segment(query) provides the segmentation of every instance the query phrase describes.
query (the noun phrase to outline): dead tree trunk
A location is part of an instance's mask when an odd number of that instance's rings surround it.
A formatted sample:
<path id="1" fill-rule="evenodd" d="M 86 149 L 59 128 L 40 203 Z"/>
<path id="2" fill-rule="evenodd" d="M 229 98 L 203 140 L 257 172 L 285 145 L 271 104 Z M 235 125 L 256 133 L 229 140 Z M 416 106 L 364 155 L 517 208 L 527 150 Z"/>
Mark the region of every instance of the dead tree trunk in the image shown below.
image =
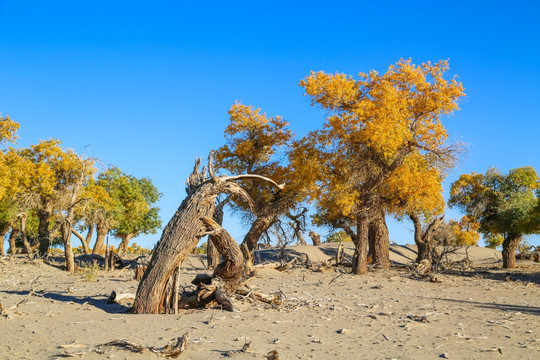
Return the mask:
<path id="1" fill-rule="evenodd" d="M 221 193 L 228 193 L 246 199 L 252 206 L 252 201 L 249 196 L 234 180 L 249 178 L 261 178 L 271 181 L 258 175 L 243 175 L 227 177 L 218 177 L 213 173 L 211 155 L 209 159 L 209 179 L 206 175 L 206 169 L 199 171 L 200 159 L 197 159 L 194 170 L 187 182 L 187 196 L 184 200 L 175 214 L 164 229 L 160 240 L 157 244 L 152 255 L 149 265 L 140 282 L 137 291 L 132 310 L 133 313 L 150 313 L 154 314 L 163 312 L 164 308 L 163 304 L 167 285 L 179 263 L 183 261 L 198 243 L 200 238 L 205 234 L 206 227 L 201 218 L 213 216 L 216 197 Z"/>
<path id="2" fill-rule="evenodd" d="M 220 260 L 220 256 L 218 251 L 214 245 L 210 237 L 208 237 L 207 244 L 207 267 L 213 269 L 219 264 Z M 215 222 L 222 227 L 224 213 L 224 209 L 225 205 L 229 202 L 229 197 L 217 203 L 213 217 Z"/>
<path id="3" fill-rule="evenodd" d="M 220 277 L 224 282 L 227 290 L 234 290 L 238 285 L 243 273 L 243 268 L 244 260 L 243 255 L 238 245 L 228 232 L 215 221 L 208 217 L 203 217 L 202 219 L 211 239 L 222 258 L 221 263 L 214 269 L 213 277 Z"/>
<path id="4" fill-rule="evenodd" d="M 320 246 L 321 244 L 320 235 L 317 233 L 313 231 L 310 231 L 309 235 L 312 240 L 314 246 Z"/>

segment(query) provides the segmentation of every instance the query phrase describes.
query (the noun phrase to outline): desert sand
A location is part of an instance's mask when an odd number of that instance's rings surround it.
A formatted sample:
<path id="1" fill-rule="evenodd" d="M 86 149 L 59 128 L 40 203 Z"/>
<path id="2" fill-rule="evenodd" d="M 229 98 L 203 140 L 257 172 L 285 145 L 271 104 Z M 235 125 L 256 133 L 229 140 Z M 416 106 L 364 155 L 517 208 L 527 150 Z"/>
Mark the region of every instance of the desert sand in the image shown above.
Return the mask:
<path id="1" fill-rule="evenodd" d="M 540 359 L 540 264 L 529 261 L 518 261 L 518 268 L 510 271 L 501 270 L 501 256 L 498 251 L 477 247 L 468 249 L 470 263 L 460 262 L 445 272 L 421 276 L 410 267 L 416 255 L 414 246 L 391 246 L 391 259 L 394 265 L 390 271 L 374 271 L 365 276 L 349 275 L 349 267 L 334 267 L 317 272 L 320 263 L 334 256 L 335 245 L 325 243 L 322 247 L 302 246 L 287 248 L 281 260 L 299 259 L 296 267 L 280 272 L 268 264 L 279 261 L 279 250 L 260 250 L 255 257 L 259 264 L 256 276 L 248 283 L 264 293 L 279 293 L 284 302 L 278 308 L 262 303 L 237 300 L 238 312 L 225 311 L 217 307 L 182 311 L 176 315 L 133 315 L 126 312 L 131 304 L 108 304 L 107 299 L 113 290 L 135 294 L 138 283 L 131 268 L 98 273 L 95 279 L 88 275 L 88 269 L 71 276 L 60 268 L 60 257 L 57 265 L 39 260 L 30 261 L 20 257 L 0 258 L 0 301 L 3 310 L 0 319 L 0 359 L 52 359 L 68 357 L 91 359 L 156 359 L 160 356 L 150 351 L 150 347 L 160 348 L 189 331 L 189 343 L 178 359 L 216 359 L 232 357 L 238 359 L 264 358 L 275 349 L 281 359 L 527 359 Z M 192 255 L 183 263 L 181 284 L 187 288 L 197 273 L 207 273 L 204 256 Z M 103 344 L 123 338 L 146 348 L 140 353 L 122 347 Z M 462 251 L 454 256 L 453 261 L 462 260 L 466 254 Z M 250 341 L 252 347 L 247 351 L 240 351 Z M 347 254 L 352 255 L 352 246 L 348 243 Z M 306 254 L 312 266 L 305 267 Z"/>

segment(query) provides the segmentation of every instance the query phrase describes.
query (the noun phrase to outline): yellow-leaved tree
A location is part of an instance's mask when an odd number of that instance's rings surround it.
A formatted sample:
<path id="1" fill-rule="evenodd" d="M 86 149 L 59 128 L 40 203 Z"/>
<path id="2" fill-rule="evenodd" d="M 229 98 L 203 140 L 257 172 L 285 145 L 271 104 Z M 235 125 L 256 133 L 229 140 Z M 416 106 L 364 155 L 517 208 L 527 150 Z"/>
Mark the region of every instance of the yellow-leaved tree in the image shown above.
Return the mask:
<path id="1" fill-rule="evenodd" d="M 225 131 L 226 144 L 216 151 L 216 169 L 235 175 L 248 173 L 265 176 L 281 184 L 285 184 L 285 189 L 278 191 L 264 181 L 253 180 L 243 181 L 242 186 L 254 201 L 254 205 L 251 209 L 243 201 L 232 201 L 233 209 L 240 211 L 250 223 L 250 227 L 243 241 L 248 250 L 252 252 L 263 234 L 284 215 L 289 215 L 291 219 L 298 222 L 298 218 L 290 213 L 302 200 L 304 192 L 300 180 L 295 174 L 294 170 L 287 161 L 287 155 L 290 151 L 293 134 L 288 128 L 288 124 L 281 116 L 269 117 L 259 109 L 236 102 L 228 112 L 230 116 L 230 122 Z"/>
<path id="2" fill-rule="evenodd" d="M 355 228 L 354 237 L 356 246 L 353 261 L 353 274 L 367 274 L 369 234 L 369 223 L 385 205 L 381 200 L 385 187 L 393 176 L 415 156 L 420 156 L 427 165 L 450 167 L 455 160 L 455 145 L 447 142 L 447 133 L 441 121 L 442 117 L 458 109 L 457 100 L 464 95 L 462 84 L 455 78 L 445 79 L 449 64 L 445 61 L 415 65 L 409 60 L 401 60 L 382 75 L 375 71 L 360 73 L 358 79 L 342 74 L 330 74 L 322 72 L 313 72 L 300 83 L 312 100 L 312 104 L 323 108 L 328 114 L 323 129 L 310 134 L 303 141 L 302 164 L 319 163 L 310 169 L 318 173 L 312 175 L 318 187 L 318 206 L 326 212 L 335 213 L 344 213 L 348 222 Z M 403 192 L 415 191 L 416 181 L 409 181 L 399 185 Z"/>
<path id="3" fill-rule="evenodd" d="M 72 149 L 63 149 L 59 140 L 50 139 L 17 151 L 19 156 L 23 158 L 28 165 L 28 178 L 26 182 L 24 191 L 27 202 L 31 202 L 39 219 L 39 255 L 43 256 L 47 253 L 50 246 L 50 220 L 54 214 L 62 234 L 66 259 L 66 266 L 68 271 L 73 272 L 74 268 L 73 254 L 70 239 L 77 206 L 81 204 L 83 200 L 80 196 L 84 185 L 95 171 L 93 159 L 85 159 L 77 155 Z"/>

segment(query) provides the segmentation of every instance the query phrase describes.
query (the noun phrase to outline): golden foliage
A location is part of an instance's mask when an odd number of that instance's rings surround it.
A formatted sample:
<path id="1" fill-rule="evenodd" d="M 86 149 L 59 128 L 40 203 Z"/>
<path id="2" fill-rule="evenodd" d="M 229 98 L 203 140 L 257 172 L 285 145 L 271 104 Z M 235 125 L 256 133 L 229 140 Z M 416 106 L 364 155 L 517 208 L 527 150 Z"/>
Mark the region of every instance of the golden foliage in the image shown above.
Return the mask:
<path id="1" fill-rule="evenodd" d="M 451 227 L 455 240 L 457 246 L 475 246 L 480 238 L 479 228 L 480 226 L 479 222 L 473 221 L 469 216 L 465 216 L 458 222 L 454 221 L 450 221 L 449 224 Z"/>
<path id="2" fill-rule="evenodd" d="M 358 79 L 342 74 L 329 74 L 322 72 L 313 72 L 300 83 L 314 104 L 330 112 L 323 129 L 312 133 L 299 142 L 292 162 L 310 178 L 318 189 L 312 189 L 313 198 L 318 200 L 319 214 L 330 220 L 352 220 L 356 212 L 371 205 L 364 202 L 369 201 L 382 201 L 390 211 L 401 213 L 409 211 L 428 211 L 439 214 L 444 208 L 441 182 L 454 163 L 456 155 L 456 147 L 446 144 L 447 133 L 440 119 L 458 109 L 457 100 L 464 95 L 463 87 L 456 77 L 446 81 L 444 75 L 448 68 L 448 61 L 415 65 L 409 60 L 400 60 L 397 64 L 391 65 L 386 73 L 381 75 L 375 71 L 359 74 Z"/>
<path id="3" fill-rule="evenodd" d="M 10 142 L 14 142 L 17 138 L 16 133 L 20 125 L 16 121 L 11 120 L 9 116 L 4 117 L 0 117 L 0 145 L 4 145 L 6 143 Z"/>

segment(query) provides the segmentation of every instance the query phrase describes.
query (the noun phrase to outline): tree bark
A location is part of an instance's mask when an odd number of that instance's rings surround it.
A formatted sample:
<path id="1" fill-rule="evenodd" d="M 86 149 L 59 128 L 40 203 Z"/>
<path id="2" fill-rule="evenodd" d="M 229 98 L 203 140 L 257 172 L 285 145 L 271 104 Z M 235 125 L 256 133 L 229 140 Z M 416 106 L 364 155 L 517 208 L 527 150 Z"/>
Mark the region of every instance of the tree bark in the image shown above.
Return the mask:
<path id="1" fill-rule="evenodd" d="M 200 218 L 213 214 L 216 194 L 213 193 L 214 187 L 212 183 L 206 182 L 199 189 L 184 200 L 175 214 L 163 231 L 161 238 L 155 248 L 148 267 L 139 284 L 135 301 L 132 309 L 133 313 L 147 313 L 154 314 L 161 313 L 163 309 L 162 305 L 165 295 L 165 288 L 169 279 L 180 262 L 184 260 L 197 244 L 200 238 L 205 233 L 205 226 Z"/>
<path id="2" fill-rule="evenodd" d="M 506 235 L 502 245 L 503 247 L 502 255 L 503 259 L 503 268 L 509 269 L 515 268 L 516 264 L 515 252 L 521 240 L 521 234 L 516 234 L 511 233 Z"/>
<path id="3" fill-rule="evenodd" d="M 12 228 L 8 240 L 10 245 L 10 249 L 9 250 L 11 255 L 13 255 L 17 254 L 16 238 L 19 232 L 19 229 L 15 228 Z"/>
<path id="4" fill-rule="evenodd" d="M 20 226 L 21 237 L 22 237 L 24 247 L 29 259 L 32 259 L 32 250 L 27 238 L 26 227 L 27 214 L 23 212 L 23 213 L 19 214 Z"/>
<path id="5" fill-rule="evenodd" d="M 414 227 L 414 240 L 417 246 L 417 255 L 416 262 L 419 263 L 423 260 L 428 260 L 431 264 L 432 262 L 431 252 L 428 245 L 423 241 L 423 234 L 422 225 L 419 217 L 415 214 L 411 213 L 408 217 L 412 220 Z"/>
<path id="6" fill-rule="evenodd" d="M 88 226 L 88 230 L 85 239 L 85 244 L 83 244 L 83 247 L 86 255 L 90 253 L 90 243 L 93 235 L 94 229 L 94 224 L 92 223 L 91 222 Z"/>
<path id="7" fill-rule="evenodd" d="M 422 228 L 421 220 L 418 215 L 410 212 L 409 217 L 413 222 L 415 230 L 414 235 L 414 239 L 418 249 L 417 255 L 416 262 L 419 263 L 426 259 L 429 263 L 433 262 L 432 254 L 434 249 L 433 242 L 433 238 L 437 229 L 442 222 L 444 216 L 435 218 L 427 227 L 424 232 Z"/>
<path id="8" fill-rule="evenodd" d="M 118 253 L 121 255 L 127 253 L 128 247 L 129 247 L 129 243 L 131 240 L 131 239 L 136 235 L 132 233 L 130 234 L 123 234 L 121 237 L 121 242 L 118 249 Z"/>
<path id="9" fill-rule="evenodd" d="M 8 231 L 0 231 L 0 256 L 3 256 L 5 251 L 4 246 L 4 237 L 7 232 Z"/>
<path id="10" fill-rule="evenodd" d="M 76 229 L 72 229 L 72 233 L 79 239 L 83 247 L 83 252 L 85 255 L 90 253 L 89 248 L 87 241 L 86 243 L 86 241 L 85 237 L 82 236 Z"/>
<path id="11" fill-rule="evenodd" d="M 39 219 L 38 231 L 39 237 L 39 256 L 45 256 L 48 252 L 50 245 L 49 222 L 50 217 L 51 213 L 48 209 L 40 209 L 36 212 Z"/>
<path id="12" fill-rule="evenodd" d="M 197 159 L 194 170 L 187 181 L 187 196 L 183 201 L 173 217 L 164 229 L 160 240 L 155 247 L 149 265 L 140 282 L 132 309 L 132 313 L 160 313 L 164 309 L 161 305 L 165 296 L 165 290 L 167 283 L 180 263 L 186 258 L 192 249 L 196 247 L 201 237 L 205 235 L 206 226 L 201 219 L 205 217 L 211 218 L 215 209 L 215 199 L 221 193 L 227 193 L 244 199 L 253 207 L 253 202 L 249 196 L 234 180 L 258 177 L 274 183 L 269 179 L 256 175 L 242 175 L 230 177 L 217 177 L 213 172 L 210 154 L 208 166 L 209 179 L 206 175 L 206 169 L 199 171 L 200 159 Z"/>
<path id="13" fill-rule="evenodd" d="M 61 226 L 62 241 L 63 239 L 65 257 L 66 265 L 66 270 L 70 273 L 74 273 L 75 269 L 74 256 L 71 243 L 72 225 L 72 220 L 68 214 L 68 219 L 63 219 L 60 228 Z"/>
<path id="14" fill-rule="evenodd" d="M 219 264 L 220 260 L 220 256 L 218 251 L 214 245 L 210 237 L 209 237 L 207 241 L 207 265 L 208 269 L 213 269 Z"/>
<path id="15" fill-rule="evenodd" d="M 214 245 L 210 237 L 208 237 L 207 244 L 207 267 L 212 269 L 216 267 L 220 262 L 220 256 L 218 251 Z M 229 198 L 218 202 L 215 209 L 213 217 L 215 222 L 221 226 L 223 225 L 224 209 L 225 205 L 229 202 Z"/>
<path id="16" fill-rule="evenodd" d="M 313 231 L 310 231 L 309 235 L 312 240 L 314 246 L 319 246 L 321 245 L 320 236 L 319 234 Z"/>
<path id="17" fill-rule="evenodd" d="M 105 221 L 99 221 L 96 225 L 97 236 L 96 241 L 93 248 L 92 254 L 97 255 L 99 255 L 103 253 L 104 249 L 104 245 L 105 239 L 109 230 L 105 225 Z"/>
<path id="18" fill-rule="evenodd" d="M 370 252 L 373 257 L 373 263 L 375 267 L 382 269 L 390 269 L 389 250 L 389 234 L 385 219 L 385 215 L 384 210 L 380 209 L 375 212 L 374 216 L 369 226 L 368 238 L 370 238 Z"/>
<path id="19" fill-rule="evenodd" d="M 211 232 L 210 237 L 223 260 L 214 270 L 213 277 L 219 277 L 224 281 L 227 290 L 234 290 L 238 285 L 243 273 L 244 258 L 239 246 L 227 231 L 216 222 L 209 217 L 203 217 L 202 219 L 207 231 Z"/>
<path id="20" fill-rule="evenodd" d="M 352 274 L 368 274 L 368 249 L 369 241 L 368 237 L 369 225 L 369 220 L 367 214 L 364 212 L 357 215 L 357 227 L 355 247 L 355 251 L 352 264 Z"/>
<path id="21" fill-rule="evenodd" d="M 251 254 L 254 250 L 260 238 L 265 231 L 269 229 L 269 227 L 279 219 L 279 215 L 270 214 L 272 215 L 264 215 L 258 216 L 243 239 L 243 243 L 245 243 Z"/>

